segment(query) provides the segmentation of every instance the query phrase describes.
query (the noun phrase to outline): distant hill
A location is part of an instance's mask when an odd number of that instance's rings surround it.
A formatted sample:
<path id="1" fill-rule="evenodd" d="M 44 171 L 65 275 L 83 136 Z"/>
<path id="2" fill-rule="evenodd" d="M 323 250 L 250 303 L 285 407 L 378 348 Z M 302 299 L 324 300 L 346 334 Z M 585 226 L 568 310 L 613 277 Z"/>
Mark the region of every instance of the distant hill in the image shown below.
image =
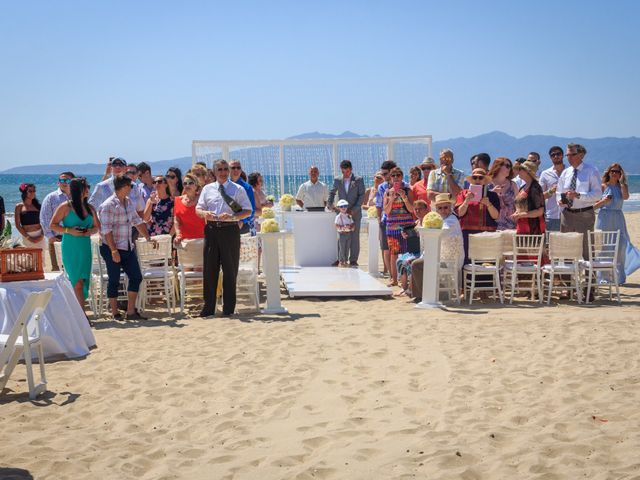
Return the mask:
<path id="1" fill-rule="evenodd" d="M 51 174 L 56 175 L 63 171 L 71 171 L 77 175 L 98 175 L 104 173 L 105 164 L 86 163 L 84 164 L 48 164 L 14 167 L 1 172 L 0 173 L 7 174 L 32 174 L 36 172 L 39 174 Z M 174 166 L 181 168 L 183 172 L 189 169 L 192 163 L 192 159 L 190 156 L 167 160 L 163 160 L 152 162 L 147 162 L 151 166 L 152 172 L 166 172 L 167 168 Z"/>
<path id="2" fill-rule="evenodd" d="M 518 157 L 526 157 L 529 152 L 535 151 L 541 154 L 543 167 L 551 164 L 548 154 L 549 148 L 554 145 L 560 146 L 564 149 L 568 143 L 578 143 L 584 145 L 588 152 L 586 159 L 589 163 L 595 164 L 601 171 L 612 163 L 620 163 L 628 173 L 640 174 L 640 138 L 636 137 L 622 138 L 609 137 L 593 139 L 575 137 L 571 138 L 540 135 L 532 135 L 519 138 L 513 137 L 503 132 L 496 131 L 470 138 L 457 138 L 433 142 L 434 158 L 442 148 L 452 148 L 459 168 L 468 169 L 470 157 L 476 153 L 483 152 L 489 153 L 492 159 L 499 156 L 505 156 L 514 159 Z"/>
<path id="3" fill-rule="evenodd" d="M 551 146 L 558 145 L 564 148 L 568 142 L 582 143 L 588 150 L 587 161 L 597 166 L 600 171 L 610 164 L 616 162 L 621 164 L 628 173 L 640 174 L 640 137 L 621 138 L 609 137 L 593 139 L 534 135 L 517 138 L 502 132 L 496 131 L 470 138 L 456 138 L 434 141 L 433 146 L 433 155 L 437 160 L 438 152 L 443 148 L 450 148 L 454 151 L 457 167 L 468 171 L 470 157 L 475 153 L 486 152 L 492 157 L 505 156 L 514 159 L 521 156 L 525 158 L 530 151 L 537 151 L 542 155 L 543 167 L 551 164 L 547 152 Z M 44 174 L 57 174 L 62 171 L 69 170 L 81 175 L 100 174 L 104 171 L 104 164 L 50 164 L 16 167 L 0 172 L 7 174 L 31 174 L 35 171 Z M 168 167 L 177 166 L 185 171 L 191 166 L 191 157 L 181 157 L 174 159 L 149 162 L 153 172 L 165 172 Z M 340 134 L 329 134 L 317 132 L 311 132 L 289 137 L 289 139 L 340 138 L 365 138 L 369 136 L 346 131 Z"/>

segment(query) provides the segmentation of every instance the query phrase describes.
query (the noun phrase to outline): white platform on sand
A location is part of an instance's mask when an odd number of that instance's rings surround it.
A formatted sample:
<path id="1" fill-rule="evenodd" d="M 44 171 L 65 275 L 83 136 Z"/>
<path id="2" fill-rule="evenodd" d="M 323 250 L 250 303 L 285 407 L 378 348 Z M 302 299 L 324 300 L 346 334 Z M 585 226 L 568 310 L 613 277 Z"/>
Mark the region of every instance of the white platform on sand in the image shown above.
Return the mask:
<path id="1" fill-rule="evenodd" d="M 348 297 L 361 296 L 387 296 L 392 295 L 392 290 L 383 283 L 359 268 L 313 267 L 286 267 L 280 271 L 290 297 L 297 297 L 312 296 L 316 297 L 323 296 L 335 297 L 342 296 Z"/>

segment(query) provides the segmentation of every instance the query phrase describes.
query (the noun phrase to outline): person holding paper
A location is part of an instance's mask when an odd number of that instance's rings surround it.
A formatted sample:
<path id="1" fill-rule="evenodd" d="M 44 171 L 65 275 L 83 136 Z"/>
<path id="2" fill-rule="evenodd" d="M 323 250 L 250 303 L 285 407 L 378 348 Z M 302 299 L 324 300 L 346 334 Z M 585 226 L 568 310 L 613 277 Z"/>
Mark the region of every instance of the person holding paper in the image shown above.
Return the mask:
<path id="1" fill-rule="evenodd" d="M 471 175 L 465 179 L 470 183 L 469 188 L 459 192 L 456 199 L 455 212 L 459 219 L 463 235 L 463 242 L 465 255 L 464 264 L 469 263 L 468 254 L 468 238 L 470 234 L 480 233 L 487 231 L 496 231 L 497 227 L 497 222 L 500 212 L 500 200 L 498 195 L 494 192 L 489 190 L 487 186 L 490 182 L 487 172 L 482 168 L 474 168 Z"/>

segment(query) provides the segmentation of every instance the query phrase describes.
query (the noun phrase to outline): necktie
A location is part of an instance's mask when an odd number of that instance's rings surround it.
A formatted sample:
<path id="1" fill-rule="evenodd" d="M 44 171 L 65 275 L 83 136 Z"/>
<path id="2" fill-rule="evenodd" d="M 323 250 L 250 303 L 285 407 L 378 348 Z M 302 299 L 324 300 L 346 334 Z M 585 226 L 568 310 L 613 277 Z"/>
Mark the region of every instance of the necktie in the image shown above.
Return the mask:
<path id="1" fill-rule="evenodd" d="M 569 189 L 573 191 L 575 191 L 577 187 L 577 182 L 578 170 L 574 167 L 573 174 L 571 180 Z M 570 209 L 573 205 L 573 200 L 571 199 L 567 199 L 567 204 Z"/>

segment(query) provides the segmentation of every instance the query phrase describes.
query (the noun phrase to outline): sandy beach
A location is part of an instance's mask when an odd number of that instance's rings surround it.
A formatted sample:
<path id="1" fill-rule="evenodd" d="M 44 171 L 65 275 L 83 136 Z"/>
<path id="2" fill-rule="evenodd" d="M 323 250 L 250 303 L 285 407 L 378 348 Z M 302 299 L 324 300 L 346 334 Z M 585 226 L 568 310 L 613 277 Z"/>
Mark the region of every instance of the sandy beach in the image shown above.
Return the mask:
<path id="1" fill-rule="evenodd" d="M 86 358 L 47 363 L 48 392 L 36 402 L 29 401 L 24 366 L 19 365 L 0 398 L 0 479 L 410 479 L 640 479 L 640 308 L 640 270 L 621 288 L 623 306 L 607 301 L 585 306 L 565 301 L 542 306 L 522 300 L 510 305 L 485 303 L 435 310 L 418 310 L 409 299 L 282 299 L 289 315 L 242 314 L 232 318 L 183 318 L 178 315 L 134 323 L 98 320 L 95 332 L 98 345 Z M 626 215 L 634 245 L 640 245 L 640 212 Z"/>

